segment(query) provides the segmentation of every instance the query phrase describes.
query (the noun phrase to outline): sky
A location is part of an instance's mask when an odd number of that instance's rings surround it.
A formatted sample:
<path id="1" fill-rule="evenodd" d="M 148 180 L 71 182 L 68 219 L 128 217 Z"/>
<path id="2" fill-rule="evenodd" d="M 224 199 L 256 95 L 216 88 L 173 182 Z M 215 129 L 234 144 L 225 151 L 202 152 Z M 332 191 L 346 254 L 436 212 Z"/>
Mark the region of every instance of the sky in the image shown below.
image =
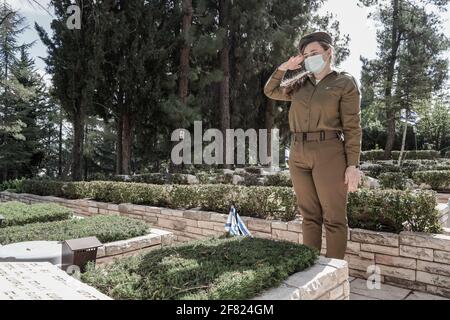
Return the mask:
<path id="1" fill-rule="evenodd" d="M 341 34 L 348 34 L 350 38 L 349 48 L 350 52 L 350 56 L 339 66 L 349 72 L 359 81 L 360 77 L 362 64 L 359 57 L 362 56 L 370 59 L 375 58 L 377 46 L 376 39 L 376 30 L 374 22 L 366 18 L 368 14 L 367 8 L 361 8 L 357 6 L 357 0 L 327 0 L 319 11 L 320 14 L 332 13 L 336 20 L 340 21 L 340 30 Z M 52 18 L 47 12 L 36 5 L 31 6 L 29 0 L 0 0 L 7 2 L 15 8 L 20 10 L 21 14 L 26 18 L 29 28 L 25 31 L 20 40 L 26 43 L 35 41 L 35 44 L 30 51 L 31 56 L 35 59 L 36 65 L 41 74 L 45 74 L 45 64 L 39 57 L 46 57 L 46 50 L 39 38 L 34 28 L 35 21 L 49 31 Z M 443 32 L 450 37 L 450 4 L 447 11 L 443 15 L 445 28 Z M 37 0 L 46 8 L 49 0 Z M 445 53 L 450 61 L 450 52 Z M 421 1 L 419 0 L 410 0 L 413 1 Z"/>

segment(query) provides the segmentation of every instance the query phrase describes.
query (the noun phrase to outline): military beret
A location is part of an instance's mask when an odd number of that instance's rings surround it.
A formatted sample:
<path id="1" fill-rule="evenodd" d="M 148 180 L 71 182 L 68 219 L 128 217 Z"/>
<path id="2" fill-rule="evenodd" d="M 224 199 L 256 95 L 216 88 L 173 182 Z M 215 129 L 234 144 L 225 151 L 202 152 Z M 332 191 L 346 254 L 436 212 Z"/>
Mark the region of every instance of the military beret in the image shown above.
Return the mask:
<path id="1" fill-rule="evenodd" d="M 301 38 L 299 44 L 299 49 L 301 53 L 305 47 L 310 43 L 316 41 L 322 41 L 332 45 L 332 39 L 331 35 L 326 32 L 320 31 L 316 32 L 314 32 L 306 35 Z"/>

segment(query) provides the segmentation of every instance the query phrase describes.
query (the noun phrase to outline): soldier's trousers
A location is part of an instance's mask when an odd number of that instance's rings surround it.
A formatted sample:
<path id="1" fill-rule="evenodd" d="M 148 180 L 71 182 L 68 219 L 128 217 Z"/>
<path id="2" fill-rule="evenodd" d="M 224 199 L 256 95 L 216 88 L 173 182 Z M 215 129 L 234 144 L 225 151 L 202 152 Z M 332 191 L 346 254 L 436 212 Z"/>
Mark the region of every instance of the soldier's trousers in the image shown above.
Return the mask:
<path id="1" fill-rule="evenodd" d="M 343 259 L 346 251 L 348 231 L 347 214 L 348 186 L 345 182 L 346 161 L 343 141 L 335 138 L 321 141 L 302 141 L 293 139 L 290 147 L 289 168 L 293 185 L 301 215 L 303 219 L 302 229 L 303 235 L 303 245 L 316 248 L 320 251 L 322 244 L 322 225 L 324 225 L 326 233 L 326 257 Z"/>

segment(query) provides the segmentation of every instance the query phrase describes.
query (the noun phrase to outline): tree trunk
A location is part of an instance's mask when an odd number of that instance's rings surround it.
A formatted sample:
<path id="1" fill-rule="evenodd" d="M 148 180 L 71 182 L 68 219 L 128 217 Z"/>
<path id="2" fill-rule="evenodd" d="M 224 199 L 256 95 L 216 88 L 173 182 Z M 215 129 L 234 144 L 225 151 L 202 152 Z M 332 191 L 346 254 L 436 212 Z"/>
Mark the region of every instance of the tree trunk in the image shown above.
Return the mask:
<path id="1" fill-rule="evenodd" d="M 80 181 L 82 178 L 82 164 L 83 152 L 84 130 L 84 114 L 80 109 L 74 114 L 73 127 L 73 138 L 72 161 L 72 179 L 75 181 Z"/>
<path id="2" fill-rule="evenodd" d="M 393 8 L 393 21 L 391 37 L 391 53 L 390 58 L 388 63 L 388 67 L 386 77 L 385 99 L 386 107 L 386 128 L 387 138 L 384 155 L 384 159 L 386 160 L 391 158 L 391 153 L 395 140 L 395 110 L 392 101 L 392 91 L 395 68 L 395 65 L 397 57 L 397 53 L 399 46 L 400 42 L 399 25 L 399 0 L 391 0 Z"/>
<path id="3" fill-rule="evenodd" d="M 189 77 L 188 79 L 190 65 L 189 67 L 190 44 L 188 40 L 189 40 L 189 32 L 192 22 L 193 11 L 192 4 L 192 0 L 183 0 L 183 14 L 182 27 L 183 43 L 181 48 L 180 59 L 180 70 L 179 93 L 180 99 L 183 105 L 186 105 L 187 101 L 188 91 Z"/>
<path id="4" fill-rule="evenodd" d="M 230 79 L 229 56 L 229 41 L 228 37 L 229 23 L 229 0 L 219 0 L 219 26 L 225 30 L 225 36 L 223 40 L 223 46 L 219 53 L 220 59 L 220 64 L 223 74 L 223 78 L 220 84 L 219 102 L 220 118 L 220 127 L 224 136 L 223 142 L 224 168 L 230 168 L 231 164 L 226 164 L 226 129 L 230 129 L 230 92 L 229 83 Z"/>
<path id="5" fill-rule="evenodd" d="M 131 159 L 132 141 L 133 137 L 132 136 L 132 120 L 130 112 L 125 112 L 123 115 L 122 138 L 122 174 L 129 175 L 131 171 Z"/>
<path id="6" fill-rule="evenodd" d="M 271 135 L 272 131 L 271 131 L 274 126 L 274 116 L 275 100 L 271 99 L 268 99 L 267 102 L 266 106 L 265 119 L 265 124 L 267 131 L 267 137 L 268 141 L 267 146 L 267 154 L 270 158 L 270 162 L 267 166 L 272 167 L 272 159 L 271 148 L 272 142 Z"/>
<path id="7" fill-rule="evenodd" d="M 408 121 L 407 123 L 408 115 L 408 110 L 405 110 L 405 121 L 403 130 L 402 143 L 400 152 L 397 164 L 399 165 L 397 166 L 401 166 L 403 154 L 405 147 L 406 137 L 407 129 Z"/>
<path id="8" fill-rule="evenodd" d="M 118 175 L 122 174 L 122 135 L 123 121 L 122 114 L 120 114 L 118 119 L 116 119 L 117 132 L 116 141 L 116 175 Z"/>
<path id="9" fill-rule="evenodd" d="M 62 133 L 63 125 L 62 112 L 60 111 L 59 123 L 58 142 L 58 176 L 61 180 L 62 176 Z"/>
<path id="10" fill-rule="evenodd" d="M 87 155 L 83 153 L 84 171 L 84 180 L 87 181 L 88 179 L 88 159 Z M 88 140 L 87 142 L 88 136 L 88 132 L 89 128 L 87 123 L 85 126 L 85 134 L 84 138 L 85 138 L 84 145 L 85 147 L 88 143 Z"/>

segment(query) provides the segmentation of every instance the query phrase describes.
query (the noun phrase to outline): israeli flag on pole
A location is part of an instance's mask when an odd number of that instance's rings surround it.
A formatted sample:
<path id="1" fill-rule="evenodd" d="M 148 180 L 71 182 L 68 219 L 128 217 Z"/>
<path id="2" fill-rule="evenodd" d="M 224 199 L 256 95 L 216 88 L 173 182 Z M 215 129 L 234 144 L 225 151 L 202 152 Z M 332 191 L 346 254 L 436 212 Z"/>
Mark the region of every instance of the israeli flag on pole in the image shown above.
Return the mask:
<path id="1" fill-rule="evenodd" d="M 230 211 L 227 221 L 225 225 L 225 230 L 231 234 L 229 235 L 236 236 L 240 236 L 238 235 L 253 237 L 245 225 L 237 212 L 236 208 L 232 205 Z"/>
<path id="2" fill-rule="evenodd" d="M 413 111 L 409 111 L 408 113 L 408 117 L 406 117 L 406 109 L 401 109 L 400 120 L 402 122 L 406 122 L 411 125 L 416 125 L 420 118 L 417 113 Z"/>

